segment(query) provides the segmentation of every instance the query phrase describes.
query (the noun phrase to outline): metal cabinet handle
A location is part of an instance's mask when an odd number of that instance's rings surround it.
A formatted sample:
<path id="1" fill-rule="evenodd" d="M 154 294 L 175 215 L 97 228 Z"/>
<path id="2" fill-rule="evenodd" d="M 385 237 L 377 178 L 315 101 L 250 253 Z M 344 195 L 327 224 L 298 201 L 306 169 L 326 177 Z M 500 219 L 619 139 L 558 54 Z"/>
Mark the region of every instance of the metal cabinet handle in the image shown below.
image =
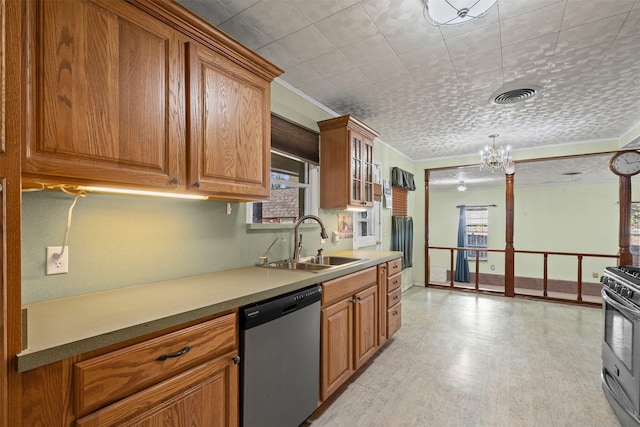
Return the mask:
<path id="1" fill-rule="evenodd" d="M 352 298 L 351 301 L 352 304 L 355 304 L 356 300 L 355 298 Z"/>
<path id="2" fill-rule="evenodd" d="M 240 356 L 235 356 L 232 360 L 233 364 L 239 364 L 241 359 L 240 360 Z"/>
<path id="3" fill-rule="evenodd" d="M 193 185 L 195 186 L 193 187 L 200 188 L 201 185 L 199 181 L 196 181 Z"/>
<path id="4" fill-rule="evenodd" d="M 189 352 L 192 348 L 191 346 L 185 346 L 183 349 L 175 353 L 162 355 L 157 358 L 156 360 L 161 361 L 163 361 L 169 358 L 173 358 L 181 356 Z"/>
<path id="5" fill-rule="evenodd" d="M 398 295 L 395 295 L 393 298 L 393 300 L 397 300 L 399 298 Z"/>
<path id="6" fill-rule="evenodd" d="M 362 301 L 363 298 L 359 296 L 357 298 L 358 301 Z"/>
<path id="7" fill-rule="evenodd" d="M 178 185 L 180 184 L 180 182 L 178 178 L 176 177 L 177 178 L 173 178 L 171 181 L 173 184 Z"/>
<path id="8" fill-rule="evenodd" d="M 398 311 L 397 310 L 393 312 L 393 314 L 394 316 L 398 314 Z"/>

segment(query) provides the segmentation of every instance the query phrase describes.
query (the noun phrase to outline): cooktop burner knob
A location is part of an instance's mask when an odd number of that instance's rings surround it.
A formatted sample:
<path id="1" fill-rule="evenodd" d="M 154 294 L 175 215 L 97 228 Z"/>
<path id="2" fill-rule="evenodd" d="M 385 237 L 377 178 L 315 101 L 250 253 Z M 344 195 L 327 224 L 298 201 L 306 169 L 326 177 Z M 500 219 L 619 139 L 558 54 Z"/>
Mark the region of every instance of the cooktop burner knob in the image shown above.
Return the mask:
<path id="1" fill-rule="evenodd" d="M 622 288 L 620 292 L 620 294 L 622 297 L 626 297 L 627 295 L 627 288 Z"/>

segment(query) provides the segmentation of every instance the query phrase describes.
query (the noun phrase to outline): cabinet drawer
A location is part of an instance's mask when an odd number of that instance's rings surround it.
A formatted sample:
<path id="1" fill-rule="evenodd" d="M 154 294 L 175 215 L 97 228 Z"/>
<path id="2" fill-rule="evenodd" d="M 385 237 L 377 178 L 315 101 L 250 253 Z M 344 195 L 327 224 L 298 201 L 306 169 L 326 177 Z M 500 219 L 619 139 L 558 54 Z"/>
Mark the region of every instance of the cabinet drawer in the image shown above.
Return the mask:
<path id="1" fill-rule="evenodd" d="M 400 329 L 401 325 L 401 302 L 391 308 L 387 310 L 387 337 L 390 338 Z"/>
<path id="2" fill-rule="evenodd" d="M 401 299 L 402 289 L 399 287 L 393 291 L 388 293 L 387 296 L 387 308 L 390 308 L 401 301 Z"/>
<path id="3" fill-rule="evenodd" d="M 402 278 L 400 273 L 399 273 L 388 277 L 387 282 L 387 292 L 391 293 L 393 291 L 401 286 Z"/>
<path id="4" fill-rule="evenodd" d="M 388 276 L 389 276 L 393 275 L 402 271 L 402 260 L 403 259 L 400 258 L 387 262 L 388 270 Z"/>
<path id="5" fill-rule="evenodd" d="M 322 304 L 323 306 L 329 303 L 348 297 L 352 296 L 361 290 L 373 284 L 376 284 L 377 278 L 377 267 L 371 267 L 364 270 L 341 277 L 322 283 Z"/>
<path id="6" fill-rule="evenodd" d="M 76 413 L 80 415 L 121 398 L 132 394 L 215 356 L 235 349 L 237 345 L 236 314 L 232 313 L 218 318 L 100 356 L 77 363 L 74 368 Z M 182 352 L 180 356 L 163 358 L 168 355 L 175 355 Z"/>

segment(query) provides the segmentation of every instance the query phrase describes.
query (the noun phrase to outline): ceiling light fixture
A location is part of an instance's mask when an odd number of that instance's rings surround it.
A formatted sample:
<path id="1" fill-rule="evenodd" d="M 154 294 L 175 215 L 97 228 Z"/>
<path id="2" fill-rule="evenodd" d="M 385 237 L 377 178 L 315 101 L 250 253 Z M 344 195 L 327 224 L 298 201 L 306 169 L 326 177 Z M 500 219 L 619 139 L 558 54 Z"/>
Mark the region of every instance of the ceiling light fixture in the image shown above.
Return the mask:
<path id="1" fill-rule="evenodd" d="M 424 0 L 425 8 L 425 18 L 433 25 L 453 25 L 465 23 L 473 19 L 480 18 L 484 16 L 498 4 L 499 0 Z"/>
<path id="2" fill-rule="evenodd" d="M 495 139 L 500 135 L 496 134 L 488 135 L 493 141 L 491 146 L 486 146 L 481 152 L 480 169 L 488 169 L 493 172 L 497 169 L 504 169 L 511 162 L 510 147 L 503 148 L 502 146 L 498 147 L 495 146 Z"/>
<path id="3" fill-rule="evenodd" d="M 466 189 L 467 188 L 464 182 L 465 181 L 460 181 L 458 186 L 457 189 L 460 192 L 464 192 Z"/>

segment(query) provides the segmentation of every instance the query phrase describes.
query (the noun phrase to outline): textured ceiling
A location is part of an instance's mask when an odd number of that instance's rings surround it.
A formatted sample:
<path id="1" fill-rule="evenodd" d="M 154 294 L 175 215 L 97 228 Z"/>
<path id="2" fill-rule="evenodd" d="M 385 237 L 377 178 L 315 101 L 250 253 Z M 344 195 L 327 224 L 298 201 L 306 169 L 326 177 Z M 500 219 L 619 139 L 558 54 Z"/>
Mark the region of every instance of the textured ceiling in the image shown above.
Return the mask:
<path id="1" fill-rule="evenodd" d="M 340 114 L 352 114 L 379 132 L 382 140 L 414 161 L 478 153 L 489 141 L 488 134 L 501 134 L 496 143 L 518 149 L 621 137 L 640 122 L 640 0 L 503 0 L 486 17 L 457 26 L 435 27 L 425 21 L 423 0 L 179 0 L 182 4 L 283 69 L 282 80 Z M 542 93 L 527 101 L 510 105 L 495 105 L 489 102 L 490 96 L 502 87 L 512 88 L 532 84 L 542 87 Z"/>

